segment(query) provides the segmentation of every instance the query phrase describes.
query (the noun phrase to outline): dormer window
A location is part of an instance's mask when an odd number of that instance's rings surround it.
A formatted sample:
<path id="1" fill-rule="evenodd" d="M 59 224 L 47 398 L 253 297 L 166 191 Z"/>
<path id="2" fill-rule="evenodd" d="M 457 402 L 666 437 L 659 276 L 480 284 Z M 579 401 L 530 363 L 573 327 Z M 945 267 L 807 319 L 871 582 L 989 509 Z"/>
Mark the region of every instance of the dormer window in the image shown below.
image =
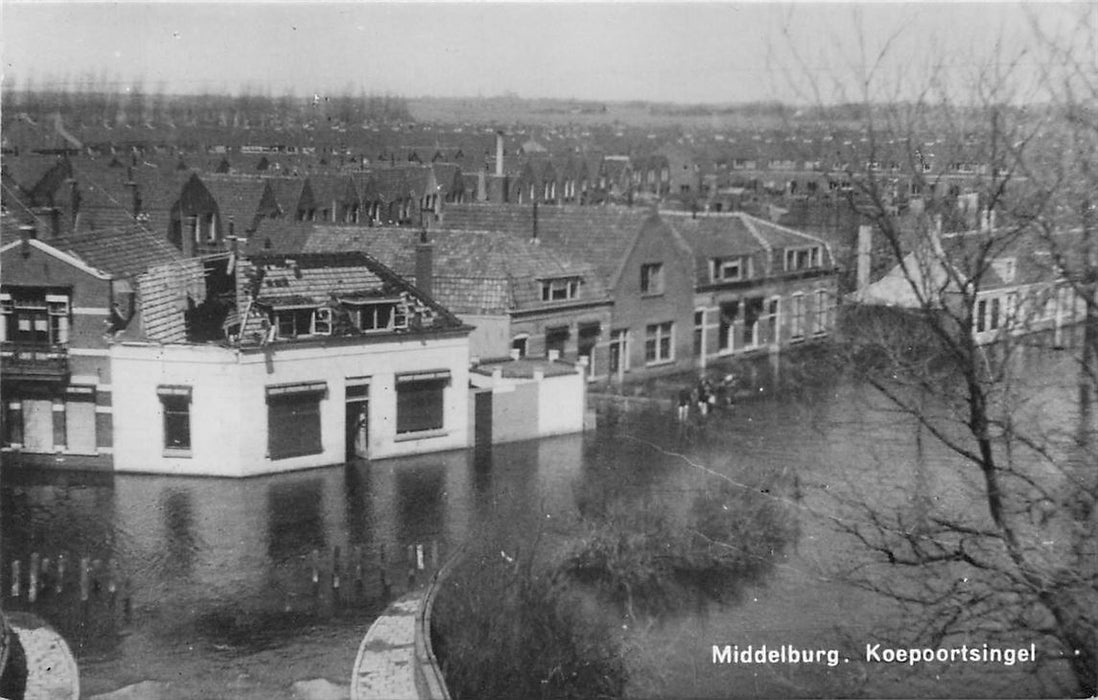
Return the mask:
<path id="1" fill-rule="evenodd" d="M 349 309 L 352 324 L 362 332 L 380 332 L 407 329 L 407 316 L 402 305 L 397 300 L 391 299 L 385 300 L 340 300 Z"/>
<path id="2" fill-rule="evenodd" d="M 315 307 L 288 307 L 275 310 L 273 324 L 277 330 L 277 336 L 280 340 L 302 336 L 308 336 L 313 334 L 313 326 Z"/>
<path id="3" fill-rule="evenodd" d="M 815 269 L 821 267 L 821 251 L 820 246 L 806 246 L 808 247 L 791 248 L 785 249 L 785 271 L 798 271 L 810 269 Z"/>
<path id="4" fill-rule="evenodd" d="M 715 258 L 711 259 L 711 278 L 713 282 L 739 281 L 750 277 L 750 258 L 742 257 L 734 257 L 732 258 Z"/>
<path id="5" fill-rule="evenodd" d="M 580 282 L 579 278 L 571 277 L 573 278 L 559 278 L 543 280 L 541 283 L 541 296 L 543 302 L 560 301 L 576 299 L 578 296 Z"/>

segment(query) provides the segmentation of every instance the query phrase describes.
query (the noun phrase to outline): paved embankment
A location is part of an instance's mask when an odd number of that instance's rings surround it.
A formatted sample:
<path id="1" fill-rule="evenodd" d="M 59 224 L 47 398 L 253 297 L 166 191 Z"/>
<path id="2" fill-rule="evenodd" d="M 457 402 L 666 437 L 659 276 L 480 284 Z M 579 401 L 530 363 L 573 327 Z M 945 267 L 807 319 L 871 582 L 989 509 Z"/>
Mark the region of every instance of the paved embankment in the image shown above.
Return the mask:
<path id="1" fill-rule="evenodd" d="M 24 700 L 75 700 L 80 697 L 78 668 L 74 656 L 64 639 L 41 619 L 32 614 L 20 612 L 6 612 L 9 623 L 18 636 L 26 657 L 27 665 L 27 680 Z"/>

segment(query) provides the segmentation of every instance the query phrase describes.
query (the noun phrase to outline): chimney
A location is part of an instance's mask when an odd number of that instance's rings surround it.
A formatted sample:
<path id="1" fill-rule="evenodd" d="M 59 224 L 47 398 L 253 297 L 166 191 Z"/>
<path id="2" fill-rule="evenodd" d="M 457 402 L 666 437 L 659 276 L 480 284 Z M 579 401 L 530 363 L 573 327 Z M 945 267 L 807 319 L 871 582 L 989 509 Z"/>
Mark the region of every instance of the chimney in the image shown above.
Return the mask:
<path id="1" fill-rule="evenodd" d="M 24 224 L 19 227 L 21 246 L 21 253 L 24 258 L 29 256 L 30 252 L 30 240 L 37 237 L 36 227 L 32 224 Z"/>
<path id="2" fill-rule="evenodd" d="M 858 227 L 856 277 L 857 284 L 856 289 L 860 292 L 868 286 L 870 277 L 872 238 L 872 226 L 868 224 L 863 224 Z"/>
<path id="3" fill-rule="evenodd" d="M 230 215 L 228 223 L 228 237 L 235 242 L 235 227 L 234 216 Z"/>
<path id="4" fill-rule="evenodd" d="M 197 222 L 197 216 L 192 215 L 184 218 L 181 223 L 183 224 L 181 235 L 182 252 L 185 258 L 193 258 L 195 255 L 195 250 Z"/>
<path id="5" fill-rule="evenodd" d="M 478 173 L 476 197 L 476 201 L 481 202 L 487 201 L 488 197 L 486 174 L 485 170 L 480 170 Z"/>
<path id="6" fill-rule="evenodd" d="M 415 251 L 415 269 L 416 287 L 422 292 L 429 296 L 433 295 L 433 245 L 429 242 L 426 227 L 420 231 L 420 238 Z"/>
<path id="7" fill-rule="evenodd" d="M 504 150 L 503 131 L 496 131 L 496 150 L 495 173 L 496 177 L 502 177 L 504 173 L 503 161 L 504 157 Z"/>
<path id="8" fill-rule="evenodd" d="M 135 218 L 141 214 L 141 198 L 140 198 L 138 185 L 130 176 L 125 184 L 125 185 L 130 191 L 132 211 L 132 214 Z"/>
<path id="9" fill-rule="evenodd" d="M 532 241 L 538 241 L 538 203 L 535 199 L 532 204 Z"/>

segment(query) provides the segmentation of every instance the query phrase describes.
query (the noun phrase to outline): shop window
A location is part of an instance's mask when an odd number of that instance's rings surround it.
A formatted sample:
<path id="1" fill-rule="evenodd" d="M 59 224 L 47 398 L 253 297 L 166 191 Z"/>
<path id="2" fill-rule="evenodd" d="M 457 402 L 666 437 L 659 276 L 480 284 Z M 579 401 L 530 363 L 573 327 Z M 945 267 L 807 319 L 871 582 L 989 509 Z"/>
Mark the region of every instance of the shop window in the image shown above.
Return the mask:
<path id="1" fill-rule="evenodd" d="M 444 402 L 445 390 L 450 382 L 450 373 L 445 371 L 398 375 L 396 379 L 397 405 L 397 435 L 427 431 L 440 430 L 444 427 Z"/>
<path id="2" fill-rule="evenodd" d="M 191 397 L 191 386 L 161 386 L 156 390 L 161 403 L 163 418 L 163 447 L 167 450 L 174 450 L 187 451 L 191 449 L 191 423 L 190 419 Z"/>
<path id="3" fill-rule="evenodd" d="M 320 403 L 326 392 L 326 384 L 322 382 L 308 382 L 299 384 L 268 386 L 267 391 L 268 423 L 268 455 L 273 460 L 320 453 L 323 451 L 321 436 Z"/>

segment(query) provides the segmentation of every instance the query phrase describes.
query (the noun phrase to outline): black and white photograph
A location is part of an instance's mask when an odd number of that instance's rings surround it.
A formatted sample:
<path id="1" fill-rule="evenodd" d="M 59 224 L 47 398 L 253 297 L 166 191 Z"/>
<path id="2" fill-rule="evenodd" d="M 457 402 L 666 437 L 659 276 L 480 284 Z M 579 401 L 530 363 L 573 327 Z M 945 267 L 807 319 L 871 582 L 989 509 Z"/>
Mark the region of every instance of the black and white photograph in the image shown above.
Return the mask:
<path id="1" fill-rule="evenodd" d="M 635 700 L 793 698 L 1094 698 L 1098 692 L 1098 6 L 1092 2 L 375 2 L 0 1 L 0 697 L 9 700 Z"/>

